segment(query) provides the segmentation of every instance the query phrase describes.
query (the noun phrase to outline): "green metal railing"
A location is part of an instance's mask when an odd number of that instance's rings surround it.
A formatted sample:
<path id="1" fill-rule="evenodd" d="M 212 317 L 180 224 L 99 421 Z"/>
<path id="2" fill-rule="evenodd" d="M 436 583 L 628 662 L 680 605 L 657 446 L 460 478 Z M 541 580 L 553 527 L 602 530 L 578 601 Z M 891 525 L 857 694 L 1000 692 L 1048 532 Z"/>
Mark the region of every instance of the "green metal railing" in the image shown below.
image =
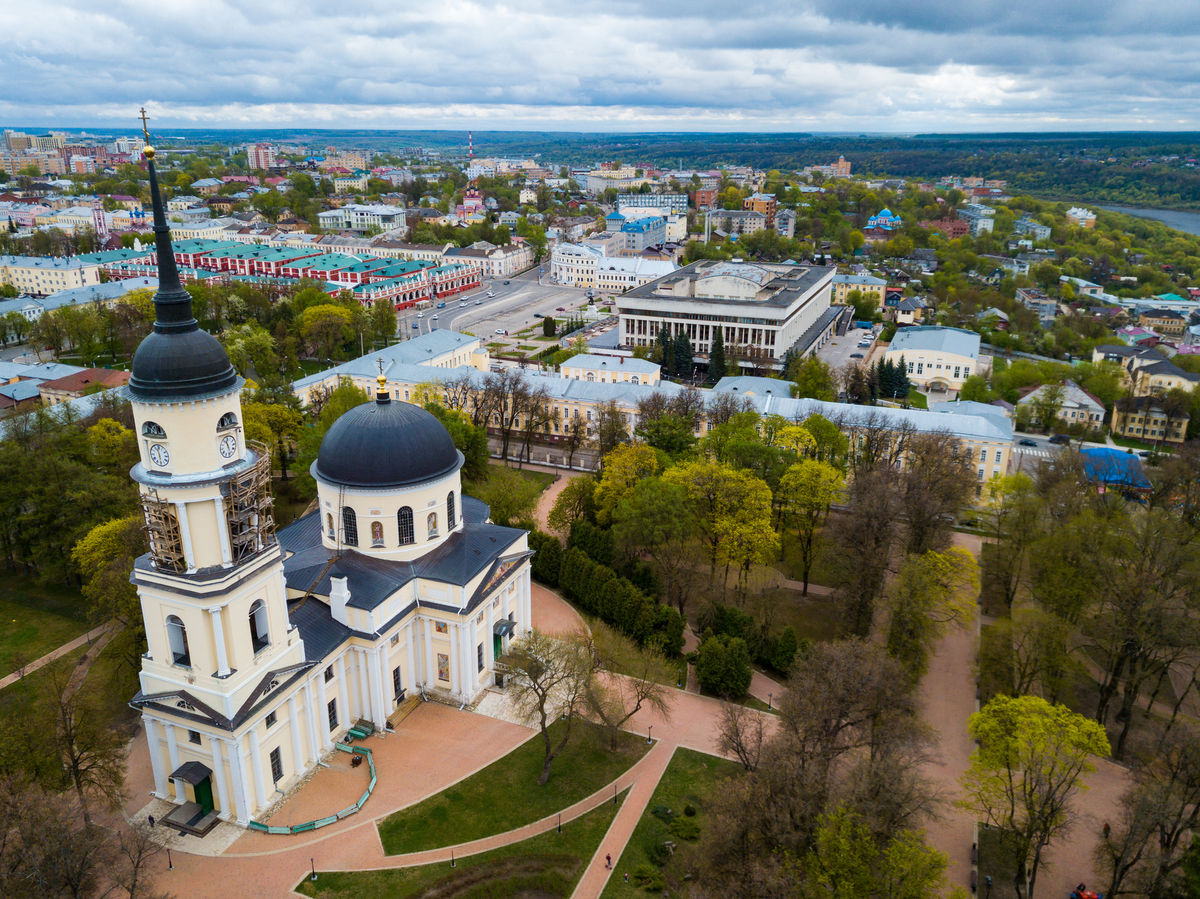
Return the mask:
<path id="1" fill-rule="evenodd" d="M 341 751 L 366 757 L 370 775 L 368 787 L 355 803 L 333 815 L 289 826 L 271 826 L 255 821 L 248 822 L 248 829 L 271 834 L 288 835 L 312 831 L 344 819 L 358 812 L 370 797 L 377 783 L 377 777 L 371 749 L 357 745 L 353 747 L 343 743 L 335 743 L 335 749 Z"/>

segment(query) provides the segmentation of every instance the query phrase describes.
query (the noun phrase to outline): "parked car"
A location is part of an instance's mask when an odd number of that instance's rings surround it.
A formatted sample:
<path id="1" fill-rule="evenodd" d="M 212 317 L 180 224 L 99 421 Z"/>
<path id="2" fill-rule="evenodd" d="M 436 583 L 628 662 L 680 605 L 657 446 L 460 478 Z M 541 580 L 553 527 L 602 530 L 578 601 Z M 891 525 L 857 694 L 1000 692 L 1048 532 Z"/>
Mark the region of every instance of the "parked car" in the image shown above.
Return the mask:
<path id="1" fill-rule="evenodd" d="M 538 319 L 542 319 L 546 317 L 542 314 L 540 313 L 536 313 L 535 312 L 534 317 Z"/>
<path id="2" fill-rule="evenodd" d="M 1060 445 L 1068 445 L 1070 442 L 1070 437 L 1065 434 L 1055 434 L 1049 438 L 1049 443 Z"/>
<path id="3" fill-rule="evenodd" d="M 510 281 L 508 280 L 504 280 L 503 283 L 505 285 L 509 285 L 510 283 Z"/>
<path id="4" fill-rule="evenodd" d="M 1023 438 L 1018 441 L 1020 446 L 1035 447 L 1038 445 L 1036 440 L 1028 438 Z"/>
<path id="5" fill-rule="evenodd" d="M 504 329 L 500 328 L 496 328 L 494 332 L 494 333 L 499 335 L 503 335 L 507 333 Z"/>
<path id="6" fill-rule="evenodd" d="M 863 353 L 852 353 L 850 356 L 851 359 L 860 359 L 864 358 Z"/>
<path id="7" fill-rule="evenodd" d="M 565 312 L 566 311 L 565 307 L 560 306 L 555 308 L 557 309 L 555 311 L 561 312 Z"/>

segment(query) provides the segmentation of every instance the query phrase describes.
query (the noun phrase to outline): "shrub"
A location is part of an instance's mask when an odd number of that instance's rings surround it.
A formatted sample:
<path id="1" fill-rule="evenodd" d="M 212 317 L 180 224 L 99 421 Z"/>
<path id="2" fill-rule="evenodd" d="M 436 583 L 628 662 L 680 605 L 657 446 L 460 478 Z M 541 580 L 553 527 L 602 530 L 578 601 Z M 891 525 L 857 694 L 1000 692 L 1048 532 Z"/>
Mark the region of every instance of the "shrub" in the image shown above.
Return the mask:
<path id="1" fill-rule="evenodd" d="M 702 690 L 711 694 L 727 698 L 740 698 L 746 694 L 752 678 L 751 657 L 745 641 L 741 638 L 724 635 L 714 635 L 705 640 L 699 648 L 696 664 L 697 677 Z"/>
<path id="2" fill-rule="evenodd" d="M 665 866 L 673 854 L 671 848 L 663 841 L 658 839 L 648 840 L 644 848 L 647 856 L 653 864 L 661 868 Z"/>
<path id="3" fill-rule="evenodd" d="M 700 833 L 700 827 L 693 819 L 685 817 L 672 821 L 668 828 L 672 835 L 681 840 L 693 842 L 699 839 Z"/>
<path id="4" fill-rule="evenodd" d="M 558 539 L 553 536 L 540 531 L 534 530 L 529 533 L 529 546 L 535 552 L 531 564 L 532 576 L 538 581 L 551 587 L 557 587 L 559 580 L 559 576 L 562 565 L 563 548 Z"/>
<path id="5" fill-rule="evenodd" d="M 684 815 L 688 817 L 692 817 L 696 815 L 696 810 L 694 806 L 690 804 L 686 804 L 684 808 Z"/>
<path id="6" fill-rule="evenodd" d="M 639 865 L 633 873 L 631 878 L 635 884 L 650 892 L 658 892 L 666 887 L 665 878 L 658 869 L 650 865 Z"/>

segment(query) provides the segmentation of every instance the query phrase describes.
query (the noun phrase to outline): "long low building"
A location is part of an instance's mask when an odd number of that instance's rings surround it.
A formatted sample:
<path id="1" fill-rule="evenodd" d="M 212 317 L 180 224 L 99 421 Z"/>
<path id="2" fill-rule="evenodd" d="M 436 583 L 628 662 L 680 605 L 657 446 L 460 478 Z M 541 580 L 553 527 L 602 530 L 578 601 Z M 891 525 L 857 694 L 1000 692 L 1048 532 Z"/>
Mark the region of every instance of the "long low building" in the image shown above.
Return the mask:
<path id="1" fill-rule="evenodd" d="M 822 344 L 835 319 L 829 316 L 834 269 L 826 266 L 705 261 L 696 262 L 626 293 L 617 300 L 621 347 L 652 346 L 664 326 L 672 336 L 687 334 L 695 353 L 706 357 L 720 328 L 727 355 L 748 358 L 753 364 L 782 370 L 785 355 L 791 350 L 806 354 Z M 814 334 L 812 329 L 826 318 L 830 318 L 825 328 Z"/>
<path id="2" fill-rule="evenodd" d="M 844 404 L 790 397 L 790 382 L 778 379 L 755 377 L 726 377 L 714 389 L 698 391 L 707 408 L 722 394 L 740 394 L 762 415 L 779 415 L 797 423 L 817 413 L 850 432 L 866 429 L 904 429 L 919 433 L 946 432 L 957 438 L 972 459 L 978 482 L 977 495 L 982 496 L 986 482 L 995 475 L 1008 472 L 1013 436 L 1012 424 L 1002 416 L 986 415 L 951 409 L 936 411 Z M 468 382 L 473 390 L 482 388 L 490 366 L 489 354 L 479 338 L 439 329 L 293 382 L 293 393 L 306 405 L 329 393 L 344 377 L 367 391 L 374 391 L 382 368 L 388 392 L 395 401 L 422 402 L 430 387 L 437 389 L 452 382 Z M 552 421 L 547 435 L 563 435 L 572 417 L 595 423 L 602 407 L 615 402 L 631 435 L 638 426 L 638 403 L 657 393 L 671 397 L 688 388 L 672 382 L 658 382 L 644 370 L 644 362 L 629 362 L 630 376 L 624 377 L 618 357 L 608 357 L 606 366 L 597 356 L 563 366 L 563 373 L 523 371 L 532 390 L 543 390 L 551 405 Z M 695 432 L 700 438 L 708 432 L 708 420 L 702 417 Z M 445 400 L 454 406 L 456 397 L 446 395 Z"/>
<path id="3" fill-rule="evenodd" d="M 608 256 L 603 247 L 586 244 L 562 243 L 555 247 L 551 256 L 551 279 L 554 283 L 583 288 L 592 288 L 611 293 L 621 293 L 655 280 L 675 271 L 676 266 L 668 260 L 642 258 L 637 256 Z"/>

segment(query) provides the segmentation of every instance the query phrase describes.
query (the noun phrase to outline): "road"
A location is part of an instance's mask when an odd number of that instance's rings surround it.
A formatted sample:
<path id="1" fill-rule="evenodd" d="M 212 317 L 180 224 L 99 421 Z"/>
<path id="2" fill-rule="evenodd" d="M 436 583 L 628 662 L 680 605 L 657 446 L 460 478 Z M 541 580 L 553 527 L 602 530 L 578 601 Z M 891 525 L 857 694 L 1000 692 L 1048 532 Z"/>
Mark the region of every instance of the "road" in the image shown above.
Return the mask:
<path id="1" fill-rule="evenodd" d="M 440 328 L 470 332 L 488 341 L 506 342 L 501 335 L 495 333 L 497 329 L 514 333 L 538 322 L 534 314 L 562 316 L 566 313 L 556 311 L 560 306 L 570 313 L 587 305 L 586 290 L 539 282 L 538 270 L 534 269 L 509 279 L 485 280 L 481 287 L 447 298 L 445 307 L 422 310 L 404 310 L 397 313 L 398 333 L 413 336 Z"/>

